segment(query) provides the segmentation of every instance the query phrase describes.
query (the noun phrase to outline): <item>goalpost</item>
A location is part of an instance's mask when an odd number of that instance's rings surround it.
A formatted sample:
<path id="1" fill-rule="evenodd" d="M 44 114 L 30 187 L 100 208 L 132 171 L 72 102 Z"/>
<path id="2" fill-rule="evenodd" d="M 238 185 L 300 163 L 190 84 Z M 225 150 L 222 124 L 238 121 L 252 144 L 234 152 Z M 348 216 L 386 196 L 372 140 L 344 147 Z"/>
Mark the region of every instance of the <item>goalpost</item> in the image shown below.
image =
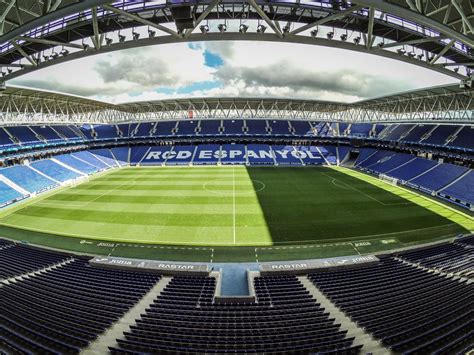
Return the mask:
<path id="1" fill-rule="evenodd" d="M 398 184 L 398 179 L 384 174 L 379 174 L 379 179 L 395 186 L 399 185 Z"/>

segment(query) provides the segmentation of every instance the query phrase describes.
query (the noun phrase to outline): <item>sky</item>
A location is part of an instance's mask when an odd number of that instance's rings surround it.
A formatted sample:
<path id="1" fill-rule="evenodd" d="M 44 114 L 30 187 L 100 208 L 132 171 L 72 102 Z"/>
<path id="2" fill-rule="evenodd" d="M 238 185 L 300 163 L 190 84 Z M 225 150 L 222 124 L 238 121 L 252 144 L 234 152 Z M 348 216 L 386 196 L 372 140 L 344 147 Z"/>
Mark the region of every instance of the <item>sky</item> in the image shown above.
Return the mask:
<path id="1" fill-rule="evenodd" d="M 100 54 L 39 70 L 12 80 L 8 84 L 68 93 L 112 103 L 191 97 L 270 97 L 308 99 L 344 102 L 350 102 L 432 86 L 456 83 L 456 79 L 427 69 L 378 56 L 331 48 L 298 44 L 261 42 L 220 41 L 170 44 Z"/>

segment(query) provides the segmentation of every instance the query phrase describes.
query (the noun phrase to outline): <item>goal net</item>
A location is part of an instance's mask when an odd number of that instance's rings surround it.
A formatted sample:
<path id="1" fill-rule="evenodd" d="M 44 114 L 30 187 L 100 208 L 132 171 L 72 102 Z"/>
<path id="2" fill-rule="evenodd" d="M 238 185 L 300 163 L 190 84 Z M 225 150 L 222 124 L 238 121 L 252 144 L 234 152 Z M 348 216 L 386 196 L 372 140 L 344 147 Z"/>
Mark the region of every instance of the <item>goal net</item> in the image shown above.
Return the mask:
<path id="1" fill-rule="evenodd" d="M 379 179 L 386 182 L 396 186 L 398 183 L 398 179 L 384 174 L 379 174 Z"/>

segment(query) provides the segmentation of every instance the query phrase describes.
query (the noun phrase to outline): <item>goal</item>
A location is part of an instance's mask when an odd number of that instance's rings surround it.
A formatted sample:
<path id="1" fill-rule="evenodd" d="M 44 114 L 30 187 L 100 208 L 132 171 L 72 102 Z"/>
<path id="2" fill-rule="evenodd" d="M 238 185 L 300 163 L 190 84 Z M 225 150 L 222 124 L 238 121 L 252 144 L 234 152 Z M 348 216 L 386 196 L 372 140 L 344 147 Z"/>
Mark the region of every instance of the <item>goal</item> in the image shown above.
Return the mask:
<path id="1" fill-rule="evenodd" d="M 379 179 L 386 182 L 396 186 L 397 184 L 398 186 L 398 179 L 384 174 L 379 174 Z"/>

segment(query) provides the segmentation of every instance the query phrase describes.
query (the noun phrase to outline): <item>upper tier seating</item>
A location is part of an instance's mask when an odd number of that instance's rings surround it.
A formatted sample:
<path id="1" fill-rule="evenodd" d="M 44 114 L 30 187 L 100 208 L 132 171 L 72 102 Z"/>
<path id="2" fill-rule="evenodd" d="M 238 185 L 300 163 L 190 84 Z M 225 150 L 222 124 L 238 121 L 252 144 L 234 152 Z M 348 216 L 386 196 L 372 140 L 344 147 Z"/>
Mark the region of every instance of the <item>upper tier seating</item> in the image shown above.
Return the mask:
<path id="1" fill-rule="evenodd" d="M 291 134 L 289 128 L 290 130 L 290 127 L 287 120 L 268 120 L 268 122 L 271 128 L 271 135 L 280 136 L 288 136 Z M 307 130 L 303 133 L 300 134 L 303 135 L 310 129 L 308 129 L 308 125 L 306 124 Z M 302 129 L 303 131 L 306 129 L 302 128 L 304 129 L 299 128 L 300 132 Z M 300 133 L 295 133 L 298 134 Z"/>
<path id="2" fill-rule="evenodd" d="M 415 125 L 411 125 L 401 124 L 403 125 L 397 125 L 393 126 L 390 130 L 384 137 L 385 140 L 398 141 L 402 137 L 406 135 L 414 126 Z"/>
<path id="3" fill-rule="evenodd" d="M 243 135 L 243 124 L 244 124 L 243 120 L 232 120 L 230 121 L 223 121 L 224 130 L 223 134 L 226 135 Z"/>
<path id="4" fill-rule="evenodd" d="M 66 265 L 18 282 L 2 286 L 0 302 L 0 331 L 2 343 L 15 353 L 52 354 L 78 353 L 85 348 L 140 300 L 160 279 L 159 275 L 125 271 L 95 268 L 88 265 L 87 259 L 76 259 Z"/>
<path id="5" fill-rule="evenodd" d="M 44 138 L 49 143 L 58 142 L 64 140 L 49 126 L 31 126 L 31 127 L 35 132 L 38 135 Z"/>
<path id="6" fill-rule="evenodd" d="M 219 129 L 221 125 L 221 121 L 219 120 L 202 120 L 200 126 L 200 130 L 199 134 L 201 135 L 208 136 L 213 136 L 218 135 L 220 134 Z"/>
<path id="7" fill-rule="evenodd" d="M 0 128 L 0 146 L 2 149 L 11 148 L 17 146 L 11 139 L 7 132 L 1 127 Z"/>
<path id="8" fill-rule="evenodd" d="M 440 146 L 444 145 L 449 137 L 457 131 L 459 127 L 458 126 L 448 125 L 439 125 L 430 135 L 428 138 L 422 141 L 423 144 L 437 145 Z"/>
<path id="9" fill-rule="evenodd" d="M 23 198 L 23 195 L 19 192 L 0 180 L 0 207 L 1 207 L 10 203 L 15 200 Z"/>
<path id="10" fill-rule="evenodd" d="M 6 130 L 13 136 L 18 139 L 19 143 L 27 145 L 28 144 L 42 144 L 36 136 L 36 134 L 27 126 L 14 126 L 10 127 L 5 127 Z"/>
<path id="11" fill-rule="evenodd" d="M 312 135 L 313 135 L 312 131 L 312 127 L 308 121 L 291 121 L 291 125 L 294 130 L 294 134 L 299 136 Z"/>
<path id="12" fill-rule="evenodd" d="M 98 125 L 93 128 L 96 134 L 96 139 L 101 140 L 110 139 L 114 139 L 118 138 L 117 131 L 117 127 L 114 125 Z"/>
<path id="13" fill-rule="evenodd" d="M 9 243 L 8 247 L 2 247 L 0 250 L 0 280 L 9 278 L 43 269 L 65 261 L 71 258 L 70 256 L 54 252 L 49 251 L 45 249 L 38 249 L 25 246 L 18 244 Z M 3 296 L 3 289 L 1 289 L 0 296 Z M 0 308 L 2 303 L 0 302 Z"/>
<path id="14" fill-rule="evenodd" d="M 430 192 L 439 190 L 455 180 L 470 169 L 463 167 L 451 164 L 440 164 L 422 175 L 410 181 L 410 184 L 418 186 L 423 190 Z"/>
<path id="15" fill-rule="evenodd" d="M 415 127 L 410 131 L 408 135 L 401 139 L 402 141 L 407 142 L 416 143 L 420 141 L 425 135 L 433 129 L 433 125 L 424 125 L 420 124 Z"/>
<path id="16" fill-rule="evenodd" d="M 139 124 L 138 124 L 132 132 L 134 138 L 135 137 L 150 137 L 152 129 L 153 129 L 155 125 L 154 123 L 144 122 Z"/>
<path id="17" fill-rule="evenodd" d="M 134 354 L 141 353 L 193 353 L 197 352 L 214 353 L 298 353 L 338 352 L 346 354 L 357 353 L 361 348 L 353 346 L 353 338 L 348 338 L 345 331 L 340 330 L 340 324 L 336 324 L 312 297 L 295 276 L 257 277 L 254 283 L 258 303 L 213 303 L 216 281 L 213 277 L 188 277 L 182 276 L 173 278 L 160 295 L 141 317 L 131 328 L 131 332 L 125 332 L 125 339 L 118 339 L 119 348 L 111 348 L 112 353 L 130 352 Z"/>
<path id="18" fill-rule="evenodd" d="M 44 160 L 36 161 L 30 164 L 30 166 L 44 174 L 50 177 L 56 181 L 63 182 L 77 178 L 81 175 L 49 159 Z"/>
<path id="19" fill-rule="evenodd" d="M 174 121 L 160 121 L 156 124 L 155 133 L 151 135 L 158 137 L 170 136 L 174 134 L 173 132 L 176 126 L 176 122 Z"/>
<path id="20" fill-rule="evenodd" d="M 196 135 L 196 130 L 198 125 L 198 121 L 194 120 L 190 120 L 186 121 L 179 121 L 178 123 L 177 136 L 192 136 Z"/>
<path id="21" fill-rule="evenodd" d="M 77 140 L 83 139 L 78 133 L 71 128 L 73 127 L 65 126 L 52 126 L 53 129 L 60 134 L 66 138 L 66 139 L 74 141 Z"/>
<path id="22" fill-rule="evenodd" d="M 27 166 L 19 165 L 3 169 L 0 169 L 0 174 L 4 176 L 12 182 L 27 191 L 31 193 L 40 192 L 58 185 L 57 183 L 50 179 L 40 174 Z"/>
<path id="23" fill-rule="evenodd" d="M 352 124 L 350 128 L 350 132 L 349 135 L 350 137 L 365 138 L 369 137 L 373 126 L 372 124 L 365 123 L 361 123 L 359 124 Z M 342 133 L 340 130 L 340 135 L 342 135 Z"/>
<path id="24" fill-rule="evenodd" d="M 382 341 L 384 345 L 396 353 L 413 354 L 427 354 L 436 351 L 446 354 L 453 354 L 464 348 L 468 329 L 472 329 L 472 322 L 474 318 L 474 284 L 468 284 L 464 281 L 427 272 L 418 268 L 386 256 L 378 262 L 364 266 L 347 269 L 330 270 L 313 273 L 309 276 L 313 283 L 344 312 L 361 327 Z"/>
<path id="25" fill-rule="evenodd" d="M 462 129 L 456 136 L 456 138 L 451 142 L 447 145 L 454 147 L 463 148 L 467 148 L 473 150 L 474 150 L 474 126 L 466 126 L 462 128 Z"/>
<path id="26" fill-rule="evenodd" d="M 359 148 L 358 151 L 359 151 L 359 155 L 355 163 L 355 165 L 358 165 L 362 163 L 377 152 L 377 149 L 373 148 Z"/>
<path id="27" fill-rule="evenodd" d="M 268 134 L 267 129 L 267 124 L 265 120 L 246 120 L 245 123 L 247 128 L 247 132 L 245 132 L 249 135 L 253 135 L 257 136 L 266 135 Z"/>

